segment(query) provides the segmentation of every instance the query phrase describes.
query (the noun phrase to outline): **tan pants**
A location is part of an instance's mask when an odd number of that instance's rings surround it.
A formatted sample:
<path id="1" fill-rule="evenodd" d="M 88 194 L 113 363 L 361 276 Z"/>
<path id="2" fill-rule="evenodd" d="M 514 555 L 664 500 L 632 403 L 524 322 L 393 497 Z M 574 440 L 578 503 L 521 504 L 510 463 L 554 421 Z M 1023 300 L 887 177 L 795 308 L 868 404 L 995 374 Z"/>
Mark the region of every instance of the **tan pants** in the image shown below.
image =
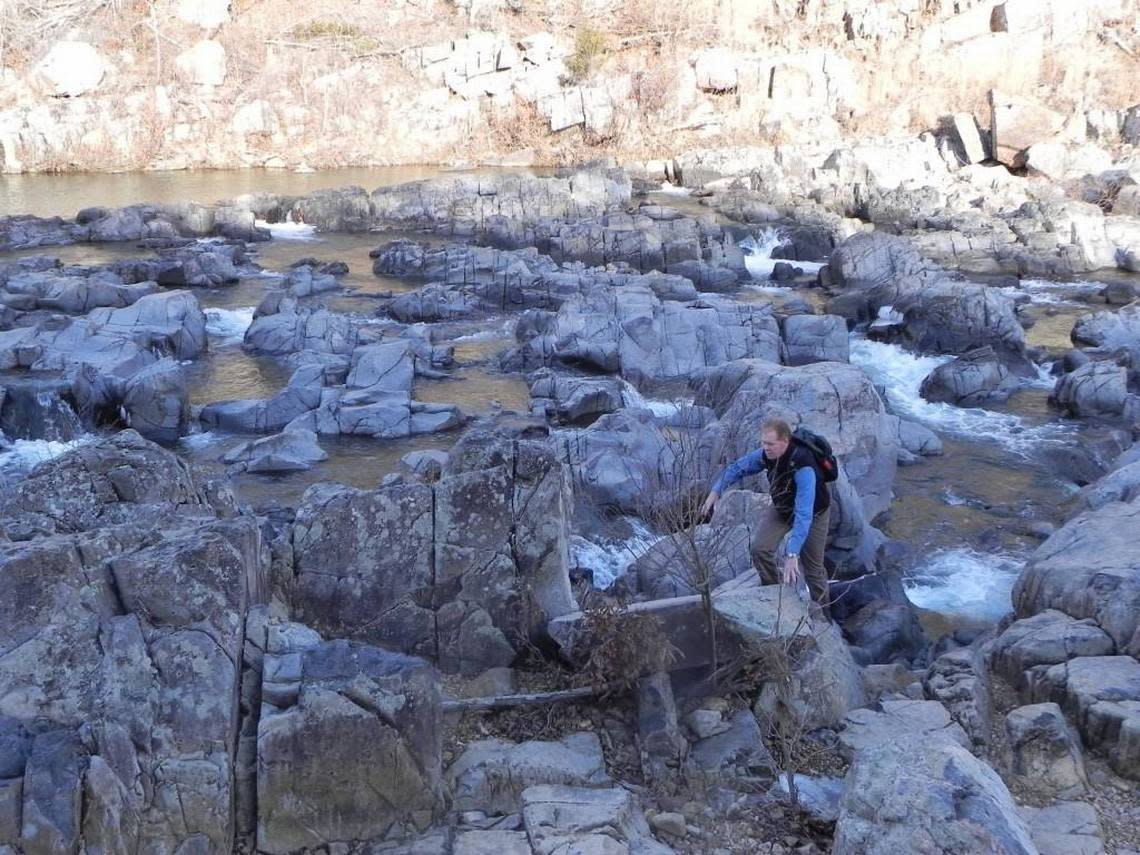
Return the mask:
<path id="1" fill-rule="evenodd" d="M 800 568 L 805 577 L 812 599 L 826 609 L 829 603 L 828 594 L 828 578 L 824 563 L 824 556 L 829 526 L 830 507 L 815 515 L 799 557 Z M 752 558 L 765 585 L 782 583 L 783 567 L 776 564 L 776 553 L 781 541 L 791 526 L 783 520 L 775 508 L 769 506 L 762 515 L 751 545 Z"/>

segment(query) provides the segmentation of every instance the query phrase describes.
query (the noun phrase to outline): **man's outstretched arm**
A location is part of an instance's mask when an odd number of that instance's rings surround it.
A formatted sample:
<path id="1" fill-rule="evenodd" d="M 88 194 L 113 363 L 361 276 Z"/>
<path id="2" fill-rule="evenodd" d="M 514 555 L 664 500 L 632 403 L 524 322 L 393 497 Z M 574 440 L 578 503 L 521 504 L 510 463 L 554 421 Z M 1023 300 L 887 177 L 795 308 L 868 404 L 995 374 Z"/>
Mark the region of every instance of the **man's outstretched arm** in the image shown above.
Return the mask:
<path id="1" fill-rule="evenodd" d="M 702 513 L 706 515 L 710 512 L 724 490 L 747 476 L 757 474 L 764 470 L 763 455 L 763 449 L 757 449 L 739 458 L 728 465 L 721 473 L 713 485 L 702 509 Z"/>

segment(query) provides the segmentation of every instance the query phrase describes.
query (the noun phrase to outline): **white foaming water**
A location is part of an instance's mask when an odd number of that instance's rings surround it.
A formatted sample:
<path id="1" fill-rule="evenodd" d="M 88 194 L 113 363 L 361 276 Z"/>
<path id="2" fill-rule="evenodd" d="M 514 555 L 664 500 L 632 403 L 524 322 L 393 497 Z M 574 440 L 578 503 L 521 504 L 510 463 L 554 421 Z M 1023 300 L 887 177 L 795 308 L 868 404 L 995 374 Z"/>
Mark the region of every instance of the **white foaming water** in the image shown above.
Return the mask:
<path id="1" fill-rule="evenodd" d="M 497 327 L 493 327 L 473 333 L 458 336 L 447 340 L 452 343 L 473 342 L 499 339 L 513 336 L 515 320 L 507 320 Z"/>
<path id="2" fill-rule="evenodd" d="M 1018 416 L 979 408 L 965 408 L 946 403 L 927 402 L 919 393 L 922 380 L 937 367 L 952 360 L 950 356 L 917 356 L 896 345 L 872 341 L 861 337 L 851 336 L 851 362 L 861 367 L 875 384 L 885 388 L 890 409 L 897 415 L 922 422 L 933 429 L 969 438 L 995 440 L 1010 450 L 1020 454 L 1030 453 L 1045 442 L 1070 440 L 1073 428 L 1058 423 L 1029 427 Z"/>
<path id="3" fill-rule="evenodd" d="M 224 435 L 216 433 L 212 431 L 203 431 L 203 432 L 181 436 L 178 440 L 179 445 L 192 450 L 198 450 L 207 448 L 225 439 Z"/>
<path id="4" fill-rule="evenodd" d="M 274 240 L 317 241 L 316 227 L 308 224 L 293 222 L 291 219 L 285 222 L 277 223 L 271 223 L 261 220 L 255 221 L 255 225 L 260 228 L 267 229 Z"/>
<path id="5" fill-rule="evenodd" d="M 667 418 L 675 416 L 684 409 L 693 405 L 693 401 L 684 399 L 668 400 L 653 399 L 645 398 L 630 382 L 622 380 L 622 400 L 623 406 L 648 410 L 658 417 Z"/>
<path id="6" fill-rule="evenodd" d="M 9 447 L 0 451 L 0 474 L 4 482 L 24 476 L 40 463 L 53 459 L 73 449 L 93 441 L 96 437 L 90 434 L 85 434 L 73 440 L 64 442 L 60 441 L 17 439 Z"/>
<path id="7" fill-rule="evenodd" d="M 769 227 L 762 230 L 758 236 L 748 236 L 738 244 L 744 255 L 745 266 L 752 278 L 759 280 L 769 280 L 776 264 L 781 261 L 785 261 L 793 266 L 801 269 L 806 273 L 816 272 L 824 266 L 826 262 L 812 262 L 784 259 L 775 259 L 771 256 L 777 249 L 788 242 L 777 229 Z"/>
<path id="8" fill-rule="evenodd" d="M 237 309 L 230 309 L 211 307 L 204 310 L 206 317 L 206 330 L 209 335 L 217 337 L 225 342 L 241 341 L 253 320 L 255 307 L 244 307 Z"/>
<path id="9" fill-rule="evenodd" d="M 666 194 L 681 196 L 691 196 L 691 189 L 683 186 L 675 185 L 667 181 L 662 182 L 658 192 Z"/>
<path id="10" fill-rule="evenodd" d="M 626 573 L 631 563 L 645 553 L 659 538 L 642 520 L 627 516 L 626 521 L 634 533 L 628 538 L 591 540 L 581 536 L 571 537 L 572 558 L 579 567 L 587 568 L 592 571 L 594 588 L 603 589 L 610 588 L 618 578 Z"/>
<path id="11" fill-rule="evenodd" d="M 904 578 L 905 591 L 911 602 L 921 608 L 942 613 L 997 621 L 1011 610 L 1011 590 L 1025 561 L 1013 555 L 990 555 L 968 548 L 960 548 L 934 552 Z"/>
<path id="12" fill-rule="evenodd" d="M 1029 294 L 1032 303 L 1058 305 L 1088 305 L 1086 301 L 1071 298 L 1075 297 L 1091 297 L 1097 295 L 1104 287 L 1103 283 L 1080 280 L 1069 282 L 1063 282 L 1035 279 L 1024 279 L 1019 284 L 1019 289 Z"/>

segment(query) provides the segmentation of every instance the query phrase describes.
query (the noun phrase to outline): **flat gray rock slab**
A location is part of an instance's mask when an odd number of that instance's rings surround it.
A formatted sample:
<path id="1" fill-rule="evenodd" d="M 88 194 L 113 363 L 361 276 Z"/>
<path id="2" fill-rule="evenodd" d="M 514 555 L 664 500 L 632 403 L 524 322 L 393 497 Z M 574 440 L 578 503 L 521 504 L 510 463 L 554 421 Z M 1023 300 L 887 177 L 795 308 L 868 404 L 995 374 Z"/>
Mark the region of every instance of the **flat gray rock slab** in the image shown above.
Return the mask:
<path id="1" fill-rule="evenodd" d="M 524 825 L 536 855 L 615 855 L 620 852 L 632 855 L 667 855 L 674 850 L 654 840 L 636 798 L 629 791 L 619 788 L 595 789 L 561 786 L 535 786 L 524 791 L 522 797 Z"/>
<path id="2" fill-rule="evenodd" d="M 839 739 L 841 750 L 850 757 L 863 748 L 893 741 L 906 736 L 945 737 L 968 749 L 970 745 L 969 738 L 961 726 L 952 720 L 950 714 L 941 703 L 934 701 L 895 700 L 881 702 L 879 711 L 868 708 L 853 710 L 845 716 Z"/>
<path id="3" fill-rule="evenodd" d="M 505 814 L 517 811 L 520 796 L 525 788 L 543 784 L 571 785 L 578 787 L 602 787 L 610 784 L 598 736 L 591 732 L 579 732 L 555 742 L 537 741 L 517 743 L 496 739 L 484 740 L 471 744 L 448 770 L 447 777 L 453 793 L 453 808 L 460 811 L 473 810 Z"/>
<path id="4" fill-rule="evenodd" d="M 1092 805 L 1084 802 L 1059 802 L 1044 808 L 1023 806 L 1019 810 L 1041 855 L 1104 855 L 1105 851 L 1098 817 Z"/>

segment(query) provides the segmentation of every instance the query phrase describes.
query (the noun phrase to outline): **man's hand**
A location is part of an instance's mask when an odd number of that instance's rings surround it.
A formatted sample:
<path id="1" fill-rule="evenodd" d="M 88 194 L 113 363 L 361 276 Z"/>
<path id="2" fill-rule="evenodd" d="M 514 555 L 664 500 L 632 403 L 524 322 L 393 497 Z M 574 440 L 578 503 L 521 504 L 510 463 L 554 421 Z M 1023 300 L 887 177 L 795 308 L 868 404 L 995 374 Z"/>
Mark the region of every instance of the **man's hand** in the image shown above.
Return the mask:
<path id="1" fill-rule="evenodd" d="M 786 585 L 795 585 L 798 581 L 800 576 L 799 561 L 797 556 L 788 556 L 785 560 L 783 570 L 783 583 Z"/>
<path id="2" fill-rule="evenodd" d="M 708 518 L 720 496 L 714 491 L 709 493 L 701 509 L 701 519 L 703 520 Z"/>

